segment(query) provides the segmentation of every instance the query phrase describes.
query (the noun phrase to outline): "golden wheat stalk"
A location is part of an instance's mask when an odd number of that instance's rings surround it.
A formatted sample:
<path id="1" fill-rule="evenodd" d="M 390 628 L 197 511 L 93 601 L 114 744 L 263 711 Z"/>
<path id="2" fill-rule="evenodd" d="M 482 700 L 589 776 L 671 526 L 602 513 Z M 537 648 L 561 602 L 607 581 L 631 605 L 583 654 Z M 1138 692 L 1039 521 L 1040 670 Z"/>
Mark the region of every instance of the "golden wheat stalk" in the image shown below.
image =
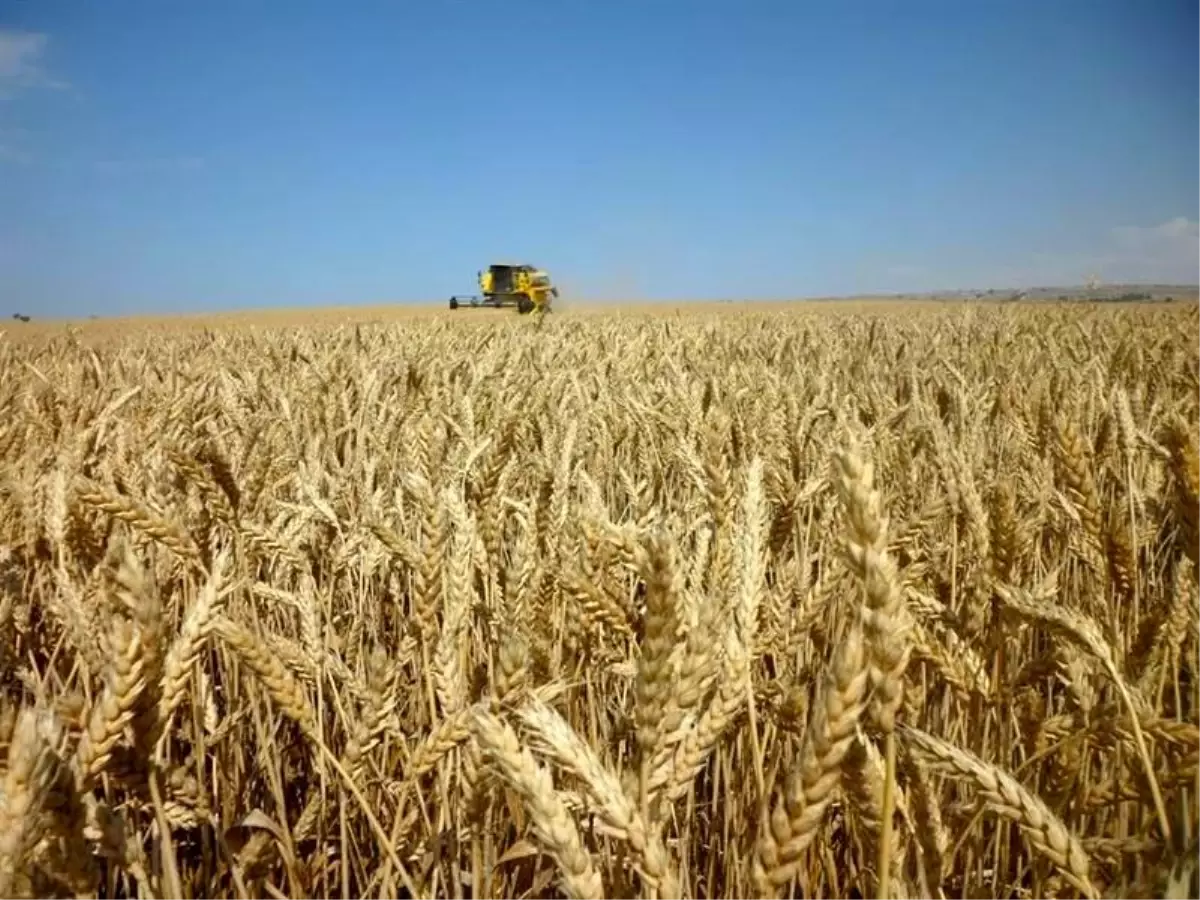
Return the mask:
<path id="1" fill-rule="evenodd" d="M 1098 625 L 1081 613 L 1049 602 L 1007 585 L 998 584 L 993 587 L 1006 606 L 1026 617 L 1036 620 L 1081 646 L 1095 657 L 1103 666 L 1115 685 L 1128 711 L 1137 748 L 1148 782 L 1163 836 L 1169 842 L 1171 838 L 1171 829 L 1165 806 L 1144 739 L 1139 718 L 1147 709 L 1147 702 L 1133 691 L 1118 668 L 1114 652 L 1105 639 Z"/>

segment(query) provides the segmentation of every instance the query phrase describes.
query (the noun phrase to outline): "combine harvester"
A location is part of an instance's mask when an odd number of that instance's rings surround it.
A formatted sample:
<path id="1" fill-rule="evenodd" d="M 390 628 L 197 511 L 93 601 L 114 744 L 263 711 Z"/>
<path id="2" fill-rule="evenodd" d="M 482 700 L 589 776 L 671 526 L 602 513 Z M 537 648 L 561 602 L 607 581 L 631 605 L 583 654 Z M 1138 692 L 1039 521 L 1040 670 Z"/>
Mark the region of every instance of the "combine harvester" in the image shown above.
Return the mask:
<path id="1" fill-rule="evenodd" d="M 552 285 L 549 274 L 530 265 L 495 264 L 477 274 L 482 295 L 453 295 L 449 301 L 450 310 L 455 310 L 461 307 L 515 307 L 520 314 L 550 311 L 552 298 L 558 298 L 558 288 Z"/>

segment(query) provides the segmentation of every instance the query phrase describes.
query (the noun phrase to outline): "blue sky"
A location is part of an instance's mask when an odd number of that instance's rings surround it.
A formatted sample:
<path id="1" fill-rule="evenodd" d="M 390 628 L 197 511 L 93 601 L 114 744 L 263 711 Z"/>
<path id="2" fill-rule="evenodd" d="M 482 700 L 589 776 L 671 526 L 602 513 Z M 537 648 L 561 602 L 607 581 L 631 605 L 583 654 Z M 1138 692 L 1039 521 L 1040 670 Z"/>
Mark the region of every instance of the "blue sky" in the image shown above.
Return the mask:
<path id="1" fill-rule="evenodd" d="M 0 3 L 0 316 L 18 309 L 44 316 L 184 311 L 259 306 L 443 301 L 451 293 L 473 291 L 475 271 L 494 259 L 544 265 L 576 296 L 588 298 L 774 297 L 1079 282 L 1086 278 L 1196 282 L 1200 210 L 1197 3 L 1183 0 L 724 0 L 510 0 L 506 2 L 271 0 L 5 0 Z"/>

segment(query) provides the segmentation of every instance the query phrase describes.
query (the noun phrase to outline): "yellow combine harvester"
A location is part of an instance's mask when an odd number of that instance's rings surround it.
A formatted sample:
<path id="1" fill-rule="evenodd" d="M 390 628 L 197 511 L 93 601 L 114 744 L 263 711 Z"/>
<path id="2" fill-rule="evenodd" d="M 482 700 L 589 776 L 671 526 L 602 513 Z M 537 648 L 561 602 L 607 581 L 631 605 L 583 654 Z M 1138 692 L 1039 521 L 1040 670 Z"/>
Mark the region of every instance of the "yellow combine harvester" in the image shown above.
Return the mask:
<path id="1" fill-rule="evenodd" d="M 451 310 L 463 307 L 514 307 L 522 314 L 538 311 L 543 312 L 550 310 L 552 298 L 558 298 L 558 288 L 552 285 L 549 274 L 530 265 L 495 264 L 477 274 L 482 295 L 453 295 L 448 302 Z"/>

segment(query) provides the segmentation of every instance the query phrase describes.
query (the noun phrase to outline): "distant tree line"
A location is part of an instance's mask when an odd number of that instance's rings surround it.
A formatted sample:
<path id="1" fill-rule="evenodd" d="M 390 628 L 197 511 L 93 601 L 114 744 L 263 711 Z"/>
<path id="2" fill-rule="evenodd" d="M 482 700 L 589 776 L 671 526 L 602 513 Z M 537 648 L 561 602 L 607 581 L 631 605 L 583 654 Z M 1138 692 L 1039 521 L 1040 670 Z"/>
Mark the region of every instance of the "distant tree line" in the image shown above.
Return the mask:
<path id="1" fill-rule="evenodd" d="M 1117 295 L 1105 295 L 1083 298 L 1090 302 L 1106 303 L 1117 302 L 1147 302 L 1153 300 L 1151 293 L 1130 291 Z M 1173 298 L 1168 297 L 1163 298 L 1164 302 L 1168 302 Z"/>

